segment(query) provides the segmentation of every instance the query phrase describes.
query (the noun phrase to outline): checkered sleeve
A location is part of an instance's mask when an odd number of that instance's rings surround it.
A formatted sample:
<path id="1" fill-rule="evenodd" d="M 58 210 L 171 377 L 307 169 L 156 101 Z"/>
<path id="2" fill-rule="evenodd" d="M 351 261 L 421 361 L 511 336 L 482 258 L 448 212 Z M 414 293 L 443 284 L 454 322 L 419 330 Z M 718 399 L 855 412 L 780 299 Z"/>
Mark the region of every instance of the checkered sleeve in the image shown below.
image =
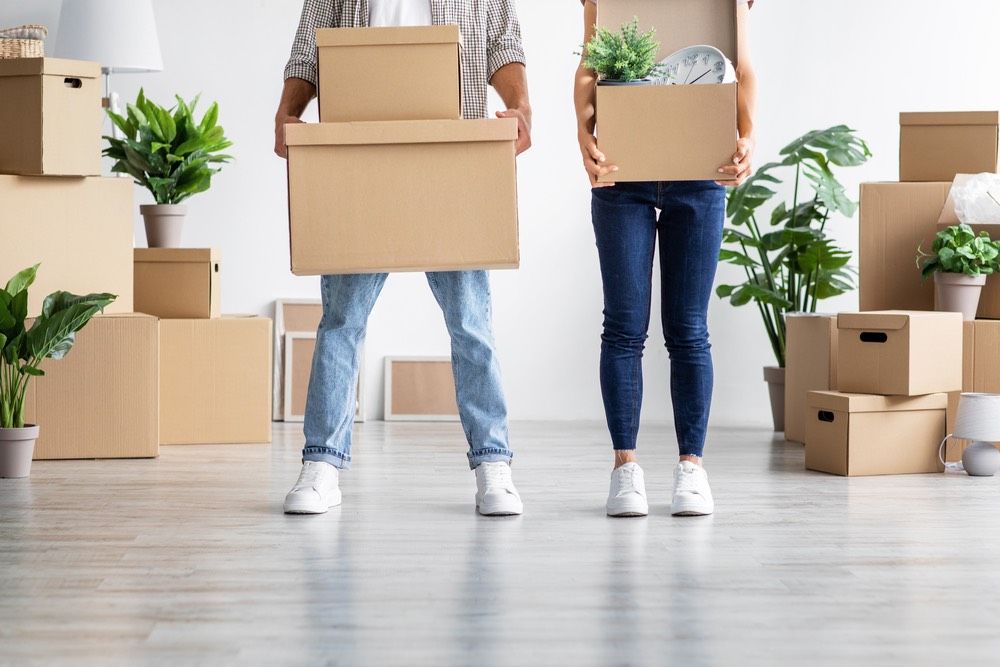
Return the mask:
<path id="1" fill-rule="evenodd" d="M 523 47 L 520 24 L 516 13 L 515 0 L 489 0 L 487 15 L 487 51 L 488 81 L 502 67 L 514 62 L 525 63 L 525 55 Z"/>
<path id="2" fill-rule="evenodd" d="M 324 28 L 332 25 L 332 19 L 331 12 L 333 3 L 328 0 L 305 0 L 299 24 L 291 50 L 291 54 L 284 71 L 284 79 L 297 78 L 305 80 L 316 86 L 318 85 L 318 64 L 315 35 L 317 28 Z"/>

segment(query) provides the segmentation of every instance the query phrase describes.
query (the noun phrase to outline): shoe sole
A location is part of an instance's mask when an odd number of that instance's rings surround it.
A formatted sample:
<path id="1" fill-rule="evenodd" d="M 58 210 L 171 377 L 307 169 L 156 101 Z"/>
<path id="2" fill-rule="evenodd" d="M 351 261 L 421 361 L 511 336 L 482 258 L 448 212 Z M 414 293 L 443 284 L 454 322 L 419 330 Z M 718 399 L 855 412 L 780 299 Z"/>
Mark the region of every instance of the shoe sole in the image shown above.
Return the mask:
<path id="1" fill-rule="evenodd" d="M 485 510 L 476 504 L 476 512 L 482 516 L 518 516 L 523 514 L 523 507 L 516 510 Z"/>
<path id="2" fill-rule="evenodd" d="M 644 517 L 648 516 L 648 512 L 619 512 L 617 513 L 607 512 L 607 516 L 613 518 L 633 518 Z"/>
<path id="3" fill-rule="evenodd" d="M 674 516 L 708 516 L 714 513 L 714 506 L 705 507 L 691 506 L 681 506 L 674 508 L 672 506 L 671 515 Z"/>
<path id="4" fill-rule="evenodd" d="M 327 513 L 332 508 L 340 506 L 343 500 L 339 500 L 335 503 L 330 505 L 326 509 L 304 506 L 283 506 L 283 510 L 285 514 L 294 515 L 315 515 Z"/>

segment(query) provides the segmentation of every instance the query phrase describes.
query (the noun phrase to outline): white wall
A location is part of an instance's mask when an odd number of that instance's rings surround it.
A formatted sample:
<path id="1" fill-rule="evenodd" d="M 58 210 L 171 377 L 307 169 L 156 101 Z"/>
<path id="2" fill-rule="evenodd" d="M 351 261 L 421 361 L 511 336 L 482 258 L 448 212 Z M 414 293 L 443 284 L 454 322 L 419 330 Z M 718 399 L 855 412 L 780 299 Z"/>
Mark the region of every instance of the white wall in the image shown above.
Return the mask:
<path id="1" fill-rule="evenodd" d="M 773 158 L 784 143 L 807 130 L 844 122 L 856 127 L 870 143 L 876 156 L 868 166 L 842 175 L 852 188 L 861 181 L 896 179 L 899 110 L 1000 109 L 1000 90 L 991 64 L 1000 12 L 997 0 L 909 0 L 758 0 L 752 15 L 754 57 L 761 80 L 757 163 Z M 494 273 L 495 320 L 512 416 L 518 419 L 599 419 L 603 416 L 597 379 L 601 293 L 589 215 L 589 192 L 578 160 L 570 87 L 583 25 L 577 0 L 521 0 L 520 9 L 530 61 L 529 70 L 535 115 L 535 147 L 520 160 L 522 270 Z M 288 270 L 284 164 L 272 155 L 272 119 L 281 84 L 281 74 L 301 4 L 295 0 L 156 0 L 165 72 L 118 77 L 116 86 L 125 98 L 132 97 L 141 83 L 153 99 L 168 100 L 176 93 L 218 100 L 237 161 L 218 177 L 214 189 L 194 200 L 186 244 L 219 246 L 225 259 L 224 310 L 269 313 L 274 298 L 317 296 L 317 280 L 292 277 Z M 770 351 L 754 310 L 713 301 L 711 313 L 717 371 L 716 424 L 765 423 L 769 418 L 760 366 L 770 362 Z M 381 406 L 381 359 L 387 355 L 448 353 L 447 335 L 422 275 L 396 275 L 391 278 L 371 320 L 368 347 L 369 406 Z M 655 323 L 646 360 L 646 419 L 669 419 L 667 360 Z M 0 7 L 0 26 L 32 20 L 56 26 L 60 0 L 5 0 Z M 856 222 L 838 221 L 835 234 L 853 249 L 857 244 Z M 827 305 L 828 310 L 855 308 L 857 297 L 848 296 Z M 369 407 L 371 417 L 379 416 L 380 407 Z M 720 277 L 733 276 L 726 266 Z"/>

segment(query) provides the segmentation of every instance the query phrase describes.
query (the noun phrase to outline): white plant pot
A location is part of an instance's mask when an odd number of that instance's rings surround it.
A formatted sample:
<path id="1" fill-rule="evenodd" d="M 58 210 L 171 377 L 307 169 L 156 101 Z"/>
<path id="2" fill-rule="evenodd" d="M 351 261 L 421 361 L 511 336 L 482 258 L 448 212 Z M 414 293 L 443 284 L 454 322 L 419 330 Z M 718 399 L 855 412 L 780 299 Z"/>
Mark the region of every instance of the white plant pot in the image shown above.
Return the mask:
<path id="1" fill-rule="evenodd" d="M 0 428 L 0 478 L 25 478 L 29 476 L 33 457 L 34 446 L 39 434 L 39 426 L 31 425 L 23 428 Z"/>
<path id="2" fill-rule="evenodd" d="M 938 272 L 934 274 L 935 288 L 935 310 L 943 312 L 960 312 L 967 321 L 975 320 L 982 289 L 985 285 L 987 276 L 983 275 L 973 277 L 962 274 Z"/>

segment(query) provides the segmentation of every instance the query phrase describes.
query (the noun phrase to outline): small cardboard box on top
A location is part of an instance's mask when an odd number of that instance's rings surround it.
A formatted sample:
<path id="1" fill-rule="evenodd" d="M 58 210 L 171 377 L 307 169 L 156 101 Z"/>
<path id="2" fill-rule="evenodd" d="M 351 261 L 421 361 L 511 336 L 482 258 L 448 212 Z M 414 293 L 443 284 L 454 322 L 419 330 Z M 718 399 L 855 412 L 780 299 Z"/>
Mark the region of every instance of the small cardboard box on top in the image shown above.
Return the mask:
<path id="1" fill-rule="evenodd" d="M 320 28 L 316 34 L 319 63 L 319 102 L 321 122 L 452 120 L 461 118 L 459 53 L 461 39 L 458 25 L 436 25 L 413 27 Z"/>
<path id="2" fill-rule="evenodd" d="M 1000 111 L 983 112 L 924 112 L 900 114 L 900 181 L 951 181 L 956 174 L 992 172 L 1000 172 Z"/>
<path id="3" fill-rule="evenodd" d="M 977 315 L 978 319 L 1000 319 L 1000 275 L 994 274 L 987 277 L 986 283 L 981 292 Z M 940 231 L 954 225 L 962 224 L 957 214 L 953 194 L 954 188 L 964 185 L 972 176 L 967 174 L 956 175 L 947 199 L 940 214 L 936 231 Z M 987 224 L 976 224 L 970 225 L 974 233 L 979 234 L 983 231 L 987 232 L 994 241 L 1000 240 L 1000 205 L 998 205 L 998 214 L 996 220 Z"/>
<path id="4" fill-rule="evenodd" d="M 205 248 L 136 248 L 134 255 L 135 310 L 162 318 L 179 319 L 211 318 L 220 316 L 220 259 L 218 250 Z"/>
<path id="5" fill-rule="evenodd" d="M 27 387 L 26 420 L 41 427 L 34 454 L 35 459 L 149 458 L 158 456 L 158 369 L 158 330 L 156 317 L 141 314 L 96 315 L 77 335 L 76 343 L 64 359 L 43 361 L 44 376 L 32 379 Z"/>
<path id="6" fill-rule="evenodd" d="M 610 163 L 620 170 L 600 179 L 607 182 L 690 180 L 719 180 L 719 166 L 731 162 L 737 137 L 737 83 L 686 85 L 597 86 L 596 97 L 597 142 Z M 598 26 L 616 31 L 637 16 L 642 31 L 657 29 L 656 39 L 661 42 L 658 61 L 687 46 L 704 44 L 719 48 L 737 67 L 739 38 L 736 3 L 732 0 L 601 0 L 598 5 Z"/>
<path id="7" fill-rule="evenodd" d="M 287 125 L 291 271 L 296 275 L 515 268 L 519 265 L 517 187 L 514 145 L 518 131 L 515 119 L 299 124 Z"/>
<path id="8" fill-rule="evenodd" d="M 47 58 L 28 58 L 24 59 L 0 59 L 0 173 L 28 175 L 94 176 L 101 174 L 101 130 L 104 117 L 101 102 L 100 64 L 92 62 Z"/>
<path id="9" fill-rule="evenodd" d="M 961 313 L 902 311 L 878 311 L 862 313 L 842 313 L 838 315 L 838 362 L 837 385 L 839 391 L 847 393 L 910 396 L 957 391 L 962 387 L 962 352 L 963 322 Z"/>
<path id="10" fill-rule="evenodd" d="M 805 443 L 807 410 L 807 396 L 810 391 L 832 390 L 837 386 L 838 329 L 836 315 L 789 313 L 786 317 L 785 435 L 787 441 Z"/>
<path id="11" fill-rule="evenodd" d="M 838 392 L 810 392 L 808 396 L 809 408 L 805 449 L 806 469 L 839 475 L 852 476 L 924 473 L 935 473 L 943 470 L 938 458 L 938 447 L 945 434 L 948 395 L 941 393 L 912 397 L 850 394 Z"/>
<path id="12" fill-rule="evenodd" d="M 1000 393 L 1000 320 L 977 320 L 964 323 L 963 334 L 963 377 L 962 392 Z M 969 443 L 964 440 L 950 438 L 946 448 L 946 460 L 951 461 L 958 460 Z M 948 423 L 947 433 L 952 432 L 956 417 L 960 392 L 951 392 L 949 396 Z"/>

